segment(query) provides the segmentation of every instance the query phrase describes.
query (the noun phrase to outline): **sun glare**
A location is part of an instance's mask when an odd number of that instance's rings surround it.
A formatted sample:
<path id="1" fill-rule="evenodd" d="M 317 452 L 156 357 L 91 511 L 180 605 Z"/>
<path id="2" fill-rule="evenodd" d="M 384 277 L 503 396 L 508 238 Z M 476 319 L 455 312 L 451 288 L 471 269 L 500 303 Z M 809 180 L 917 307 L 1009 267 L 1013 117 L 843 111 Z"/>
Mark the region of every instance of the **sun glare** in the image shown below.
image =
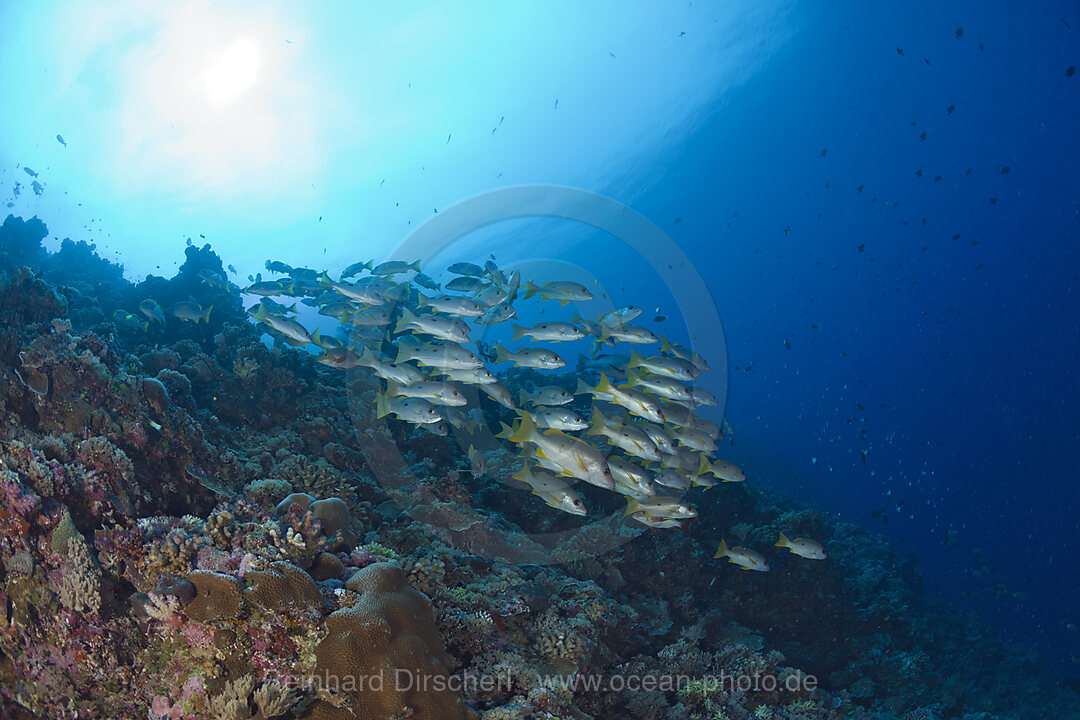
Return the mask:
<path id="1" fill-rule="evenodd" d="M 254 84 L 257 78 L 262 61 L 262 54 L 258 45 L 253 39 L 244 37 L 237 39 L 212 62 L 204 73 L 204 88 L 206 97 L 209 103 L 216 106 L 224 105 L 240 95 Z"/>

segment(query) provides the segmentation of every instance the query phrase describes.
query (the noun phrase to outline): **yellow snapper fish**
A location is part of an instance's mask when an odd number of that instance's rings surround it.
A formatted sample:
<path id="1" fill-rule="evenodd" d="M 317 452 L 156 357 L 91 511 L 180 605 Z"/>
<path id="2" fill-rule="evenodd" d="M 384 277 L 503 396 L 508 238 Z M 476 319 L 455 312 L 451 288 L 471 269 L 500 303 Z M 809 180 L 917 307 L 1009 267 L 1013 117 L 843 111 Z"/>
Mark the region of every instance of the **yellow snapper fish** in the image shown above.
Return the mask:
<path id="1" fill-rule="evenodd" d="M 487 325 L 496 324 L 506 321 L 516 316 L 516 311 L 514 307 L 507 302 L 489 308 L 476 322 Z"/>
<path id="2" fill-rule="evenodd" d="M 674 438 L 682 445 L 691 449 L 711 454 L 715 453 L 718 449 L 717 442 L 710 436 L 707 433 L 689 428 L 675 428 L 671 433 Z"/>
<path id="3" fill-rule="evenodd" d="M 345 268 L 341 275 L 341 279 L 349 278 L 358 274 L 365 270 L 371 270 L 373 266 L 373 262 L 371 259 L 367 261 L 357 262 L 352 264 Z"/>
<path id="4" fill-rule="evenodd" d="M 517 341 L 524 337 L 529 337 L 536 341 L 549 342 L 562 342 L 578 340 L 585 337 L 586 333 L 574 324 L 563 322 L 543 322 L 528 328 L 518 325 L 512 325 L 512 340 Z"/>
<path id="5" fill-rule="evenodd" d="M 496 285 L 492 285 L 478 292 L 474 297 L 475 301 L 483 307 L 490 308 L 501 304 L 509 298 L 508 292 L 502 288 Z"/>
<path id="6" fill-rule="evenodd" d="M 564 405 L 573 401 L 574 396 L 563 388 L 559 386 L 552 385 L 539 388 L 531 393 L 523 389 L 519 393 L 520 400 L 522 405 L 529 403 L 546 406 L 559 406 Z"/>
<path id="7" fill-rule="evenodd" d="M 653 474 L 653 481 L 658 485 L 678 490 L 685 490 L 689 488 L 691 484 L 691 478 L 682 470 L 678 468 L 663 467 Z"/>
<path id="8" fill-rule="evenodd" d="M 629 387 L 613 385 L 603 372 L 599 383 L 593 388 L 589 388 L 580 380 L 575 394 L 590 394 L 599 399 L 609 401 L 621 406 L 633 414 L 654 422 L 663 423 L 664 419 L 661 405 L 656 400 L 644 393 Z"/>
<path id="9" fill-rule="evenodd" d="M 312 337 L 304 327 L 296 321 L 288 318 L 272 314 L 267 310 L 265 306 L 260 304 L 252 315 L 256 320 L 267 325 L 288 338 L 302 344 L 312 342 Z"/>
<path id="10" fill-rule="evenodd" d="M 624 306 L 607 312 L 601 315 L 598 319 L 599 323 L 611 328 L 620 327 L 631 322 L 643 313 L 643 309 L 633 306 Z"/>
<path id="11" fill-rule="evenodd" d="M 361 360 L 361 356 L 343 347 L 327 349 L 316 358 L 317 362 L 326 366 L 339 369 L 346 370 L 352 369 L 358 367 L 365 366 Z"/>
<path id="12" fill-rule="evenodd" d="M 572 281 L 554 281 L 546 283 L 541 287 L 530 281 L 527 281 L 524 299 L 528 299 L 535 295 L 539 295 L 544 300 L 558 300 L 563 307 L 570 302 L 582 302 L 594 299 L 593 293 L 579 283 Z"/>
<path id="13" fill-rule="evenodd" d="M 378 307 L 367 307 L 362 310 L 355 312 L 350 311 L 347 315 L 343 315 L 341 319 L 343 323 L 347 322 L 359 327 L 382 327 L 389 324 L 391 321 L 390 315 L 383 309 Z"/>
<path id="14" fill-rule="evenodd" d="M 162 310 L 160 306 L 155 300 L 148 298 L 139 303 L 138 309 L 147 319 L 153 322 L 161 324 L 165 324 L 165 318 Z"/>
<path id="15" fill-rule="evenodd" d="M 661 345 L 660 349 L 662 353 L 668 353 L 680 359 L 690 362 L 701 371 L 705 372 L 711 369 L 707 361 L 696 352 L 680 345 L 669 341 L 666 337 L 660 335 L 660 341 Z"/>
<path id="16" fill-rule="evenodd" d="M 496 356 L 495 363 L 513 362 L 516 366 L 537 369 L 556 369 L 565 367 L 566 363 L 560 356 L 550 350 L 535 348 L 526 348 L 516 351 L 510 351 L 498 343 L 495 344 Z"/>
<path id="17" fill-rule="evenodd" d="M 379 358 L 369 349 L 364 347 L 356 363 L 369 368 L 377 375 L 385 380 L 403 385 L 407 385 L 423 381 L 425 376 L 416 368 L 410 365 L 392 363 Z"/>
<path id="18" fill-rule="evenodd" d="M 470 444 L 467 451 L 467 456 L 470 462 L 470 471 L 474 479 L 478 479 L 486 474 L 486 462 L 483 454 Z"/>
<path id="19" fill-rule="evenodd" d="M 197 324 L 200 320 L 207 323 L 209 322 L 209 316 L 213 307 L 212 305 L 204 309 L 196 301 L 180 301 L 169 306 L 168 313 L 177 318 L 183 321 L 193 322 Z"/>
<path id="20" fill-rule="evenodd" d="M 627 497 L 626 515 L 642 512 L 654 518 L 685 519 L 697 517 L 698 513 L 693 507 L 674 496 L 657 496 L 642 498 Z"/>
<path id="21" fill-rule="evenodd" d="M 415 360 L 419 365 L 444 369 L 453 369 L 460 370 L 481 368 L 483 364 L 473 353 L 457 344 L 439 344 L 422 342 L 410 336 L 406 336 L 398 341 L 398 354 L 396 360 L 398 365 L 409 360 Z"/>
<path id="22" fill-rule="evenodd" d="M 775 543 L 775 547 L 787 548 L 794 554 L 809 559 L 821 560 L 826 558 L 827 556 L 822 544 L 815 540 L 808 538 L 801 538 L 789 539 L 781 532 L 777 543 Z"/>
<path id="23" fill-rule="evenodd" d="M 431 315 L 417 315 L 407 308 L 402 308 L 402 315 L 395 329 L 395 333 L 402 333 L 410 330 L 435 337 L 439 339 L 461 344 L 469 342 L 469 333 L 470 329 L 466 323 L 457 319 Z"/>
<path id="24" fill-rule="evenodd" d="M 475 277 L 460 276 L 453 279 L 449 282 L 445 284 L 444 289 L 457 292 L 480 292 L 491 284 Z"/>
<path id="25" fill-rule="evenodd" d="M 386 299 L 375 289 L 366 285 L 345 283 L 331 280 L 325 271 L 318 282 L 323 286 L 331 288 L 336 292 L 352 300 L 366 305 L 377 306 L 386 304 Z"/>
<path id="26" fill-rule="evenodd" d="M 609 340 L 633 344 L 654 344 L 659 342 L 659 338 L 649 330 L 640 326 L 624 325 L 617 327 L 610 327 L 601 323 L 600 341 L 604 343 L 610 344 Z"/>
<path id="27" fill-rule="evenodd" d="M 685 534 L 689 535 L 688 524 L 694 521 L 691 519 L 659 518 L 651 516 L 643 512 L 639 512 L 629 515 L 630 518 L 652 529 L 680 528 Z"/>
<path id="28" fill-rule="evenodd" d="M 578 431 L 588 427 L 588 423 L 576 413 L 566 408 L 550 407 L 543 407 L 532 412 L 534 421 L 539 428 L 567 431 Z"/>
<path id="29" fill-rule="evenodd" d="M 710 473 L 724 482 L 743 482 L 747 479 L 742 469 L 733 463 L 723 460 L 710 461 L 704 456 L 700 456 L 700 464 L 698 472 L 702 476 L 706 473 Z"/>
<path id="30" fill-rule="evenodd" d="M 371 274 L 377 276 L 390 276 L 411 271 L 421 272 L 420 261 L 417 260 L 411 263 L 396 260 L 394 261 L 388 261 L 380 264 L 371 269 Z"/>
<path id="31" fill-rule="evenodd" d="M 497 381 L 476 386 L 494 401 L 510 410 L 516 409 L 511 393 L 504 383 L 498 380 Z"/>
<path id="32" fill-rule="evenodd" d="M 495 375 L 485 368 L 480 366 L 480 368 L 458 369 L 440 369 L 437 373 L 450 380 L 467 384 L 476 385 L 483 385 L 495 383 L 498 381 Z"/>
<path id="33" fill-rule="evenodd" d="M 406 398 L 398 397 L 390 398 L 381 392 L 377 394 L 376 417 L 381 418 L 389 414 L 393 414 L 406 421 L 415 424 L 427 424 L 440 422 L 442 417 L 437 408 L 427 400 L 420 398 Z"/>
<path id="34" fill-rule="evenodd" d="M 627 385 L 650 393 L 659 398 L 684 402 L 692 402 L 692 397 L 688 388 L 673 379 L 641 373 L 632 369 L 628 374 Z"/>
<path id="35" fill-rule="evenodd" d="M 691 400 L 694 406 L 709 406 L 714 407 L 718 405 L 716 397 L 709 391 L 704 388 L 694 386 L 687 388 L 691 396 Z"/>
<path id="36" fill-rule="evenodd" d="M 505 273 L 490 259 L 485 262 L 485 270 L 487 274 L 495 284 L 502 285 L 507 285 L 507 278 Z"/>
<path id="37" fill-rule="evenodd" d="M 528 412 L 522 412 L 522 419 L 518 429 L 507 439 L 515 443 L 529 443 L 536 446 L 536 456 L 557 465 L 564 475 L 576 477 L 599 487 L 613 490 L 614 482 L 603 453 L 599 449 L 580 439 L 552 429 L 541 432 Z"/>
<path id="38" fill-rule="evenodd" d="M 730 562 L 737 565 L 743 570 L 749 570 L 766 572 L 770 569 L 765 559 L 761 554 L 754 550 L 738 546 L 728 547 L 725 540 L 723 540 L 712 558 L 717 559 L 727 557 Z"/>
<path id="39" fill-rule="evenodd" d="M 472 277 L 484 277 L 487 273 L 484 267 L 468 262 L 458 262 L 449 266 L 448 271 L 454 274 Z"/>
<path id="40" fill-rule="evenodd" d="M 509 295 L 509 302 L 516 301 L 521 279 L 519 270 L 513 270 L 508 279 L 506 288 Z"/>
<path id="41" fill-rule="evenodd" d="M 442 295 L 430 297 L 423 295 L 418 296 L 418 305 L 422 307 L 428 307 L 438 312 L 465 317 L 478 317 L 484 314 L 484 308 L 475 300 L 465 297 Z"/>
<path id="42" fill-rule="evenodd" d="M 668 404 L 663 407 L 664 420 L 672 425 L 699 430 L 706 433 L 714 439 L 718 439 L 721 433 L 720 426 L 710 420 L 696 416 L 686 407 L 679 404 Z"/>
<path id="43" fill-rule="evenodd" d="M 611 444 L 636 457 L 656 462 L 661 461 L 661 456 L 655 445 L 644 432 L 629 424 L 609 425 L 599 407 L 593 410 L 592 423 L 586 435 L 600 435 L 606 437 Z"/>
<path id="44" fill-rule="evenodd" d="M 612 455 L 606 459 L 616 485 L 615 490 L 621 494 L 639 499 L 654 496 L 656 491 L 647 472 L 638 466 L 618 456 Z"/>
<path id="45" fill-rule="evenodd" d="M 387 395 L 394 397 L 411 397 L 424 399 L 435 405 L 458 407 L 467 405 L 467 399 L 458 386 L 453 383 L 436 381 L 423 381 L 405 385 L 398 384 L 392 381 L 387 381 Z"/>
<path id="46" fill-rule="evenodd" d="M 656 447 L 659 452 L 666 455 L 676 454 L 678 450 L 673 440 L 667 435 L 663 426 L 648 422 L 639 422 L 634 425 L 646 434 Z M 696 462 L 694 468 L 697 468 Z"/>
<path id="47" fill-rule="evenodd" d="M 628 371 L 637 368 L 641 368 L 653 374 L 684 382 L 692 382 L 700 373 L 693 364 L 679 358 L 663 357 L 656 357 L 646 358 L 632 351 L 627 366 Z"/>
<path id="48" fill-rule="evenodd" d="M 567 513 L 578 516 L 586 516 L 586 509 L 580 497 L 571 489 L 569 484 L 561 479 L 546 473 L 534 473 L 527 463 L 523 463 L 522 468 L 516 473 L 512 477 L 530 486 L 532 493 L 538 496 L 549 506 Z"/>

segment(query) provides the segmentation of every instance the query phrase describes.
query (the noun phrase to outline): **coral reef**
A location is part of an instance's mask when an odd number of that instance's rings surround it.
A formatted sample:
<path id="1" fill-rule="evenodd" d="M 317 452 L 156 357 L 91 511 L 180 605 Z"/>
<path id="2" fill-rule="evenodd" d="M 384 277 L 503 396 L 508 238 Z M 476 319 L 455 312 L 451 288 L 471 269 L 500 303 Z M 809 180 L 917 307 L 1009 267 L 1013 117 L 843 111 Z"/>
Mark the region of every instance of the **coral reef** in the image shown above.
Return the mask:
<path id="1" fill-rule="evenodd" d="M 66 242 L 57 254 L 43 251 L 44 224 L 9 217 L 0 230 L 0 479 L 0 717 L 212 719 L 317 718 L 640 718 L 657 720 L 1003 718 L 1078 718 L 1076 694 L 1060 685 L 1038 660 L 995 638 L 993 630 L 935 604 L 920 589 L 917 568 L 877 535 L 742 483 L 691 491 L 702 513 L 690 533 L 633 526 L 599 494 L 589 501 L 610 515 L 584 524 L 510 487 L 513 457 L 501 449 L 487 453 L 488 475 L 472 478 L 466 454 L 451 439 L 369 413 L 377 387 L 370 379 L 322 366 L 305 351 L 265 344 L 233 294 L 199 279 L 223 270 L 211 249 L 190 247 L 178 276 L 132 285 L 84 244 Z M 726 533 L 747 547 L 770 548 L 780 534 L 818 538 L 829 548 L 826 563 L 781 557 L 769 573 L 743 572 L 711 558 L 711 549 Z M 164 305 L 192 297 L 212 310 L 208 324 L 176 320 L 134 328 L 113 317 L 118 309 L 133 315 L 147 296 Z M 363 692 L 357 680 L 381 675 L 381 691 Z M 532 375 L 517 371 L 506 379 L 515 393 Z M 395 686 L 395 670 L 427 685 Z M 572 372 L 553 381 L 572 388 Z"/>

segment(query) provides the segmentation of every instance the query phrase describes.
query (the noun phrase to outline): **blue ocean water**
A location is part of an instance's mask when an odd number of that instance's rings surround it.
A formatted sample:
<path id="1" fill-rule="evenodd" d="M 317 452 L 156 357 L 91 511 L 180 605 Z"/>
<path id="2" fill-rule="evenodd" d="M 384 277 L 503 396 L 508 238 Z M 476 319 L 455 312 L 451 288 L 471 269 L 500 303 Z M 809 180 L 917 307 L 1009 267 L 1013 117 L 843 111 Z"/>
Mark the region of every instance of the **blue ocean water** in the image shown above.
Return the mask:
<path id="1" fill-rule="evenodd" d="M 1080 226 L 1078 12 L 1069 3 L 694 3 L 678 7 L 634 3 L 380 6 L 263 4 L 157 9 L 60 2 L 44 9 L 4 5 L 0 183 L 9 212 L 46 221 L 54 250 L 65 237 L 92 241 L 133 278 L 172 273 L 183 260 L 184 240 L 210 244 L 243 280 L 270 260 L 338 269 L 358 259 L 390 257 L 415 229 L 469 197 L 520 185 L 570 186 L 609 197 L 649 219 L 672 239 L 710 290 L 724 330 L 697 327 L 690 338 L 676 299 L 679 268 L 664 268 L 602 232 L 551 219 L 518 220 L 481 229 L 436 256 L 441 262 L 482 257 L 561 268 L 599 282 L 615 304 L 642 305 L 648 327 L 691 342 L 708 357 L 728 354 L 725 415 L 735 430 L 726 452 L 756 483 L 883 534 L 916 557 L 927 589 L 1048 658 L 1061 677 L 1080 677 L 1080 572 L 1074 562 L 1080 468 Z M 219 58 L 231 47 L 234 82 L 210 84 L 205 64 Z"/>

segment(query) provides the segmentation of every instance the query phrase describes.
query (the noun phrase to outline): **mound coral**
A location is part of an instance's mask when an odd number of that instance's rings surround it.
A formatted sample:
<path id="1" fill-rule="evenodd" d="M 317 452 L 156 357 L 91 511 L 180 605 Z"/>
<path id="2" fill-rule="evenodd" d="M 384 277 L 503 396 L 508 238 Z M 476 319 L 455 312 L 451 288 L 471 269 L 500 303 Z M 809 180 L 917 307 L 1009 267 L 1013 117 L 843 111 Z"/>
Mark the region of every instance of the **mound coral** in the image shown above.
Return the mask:
<path id="1" fill-rule="evenodd" d="M 316 650 L 316 677 L 341 684 L 325 690 L 335 695 L 335 701 L 319 700 L 312 707 L 307 720 L 391 720 L 411 711 L 415 717 L 445 720 L 466 720 L 476 717 L 447 686 L 452 660 L 445 652 L 435 626 L 431 605 L 423 595 L 410 587 L 401 568 L 389 563 L 376 563 L 358 571 L 345 585 L 357 594 L 356 603 L 331 614 L 326 620 L 328 634 Z"/>

